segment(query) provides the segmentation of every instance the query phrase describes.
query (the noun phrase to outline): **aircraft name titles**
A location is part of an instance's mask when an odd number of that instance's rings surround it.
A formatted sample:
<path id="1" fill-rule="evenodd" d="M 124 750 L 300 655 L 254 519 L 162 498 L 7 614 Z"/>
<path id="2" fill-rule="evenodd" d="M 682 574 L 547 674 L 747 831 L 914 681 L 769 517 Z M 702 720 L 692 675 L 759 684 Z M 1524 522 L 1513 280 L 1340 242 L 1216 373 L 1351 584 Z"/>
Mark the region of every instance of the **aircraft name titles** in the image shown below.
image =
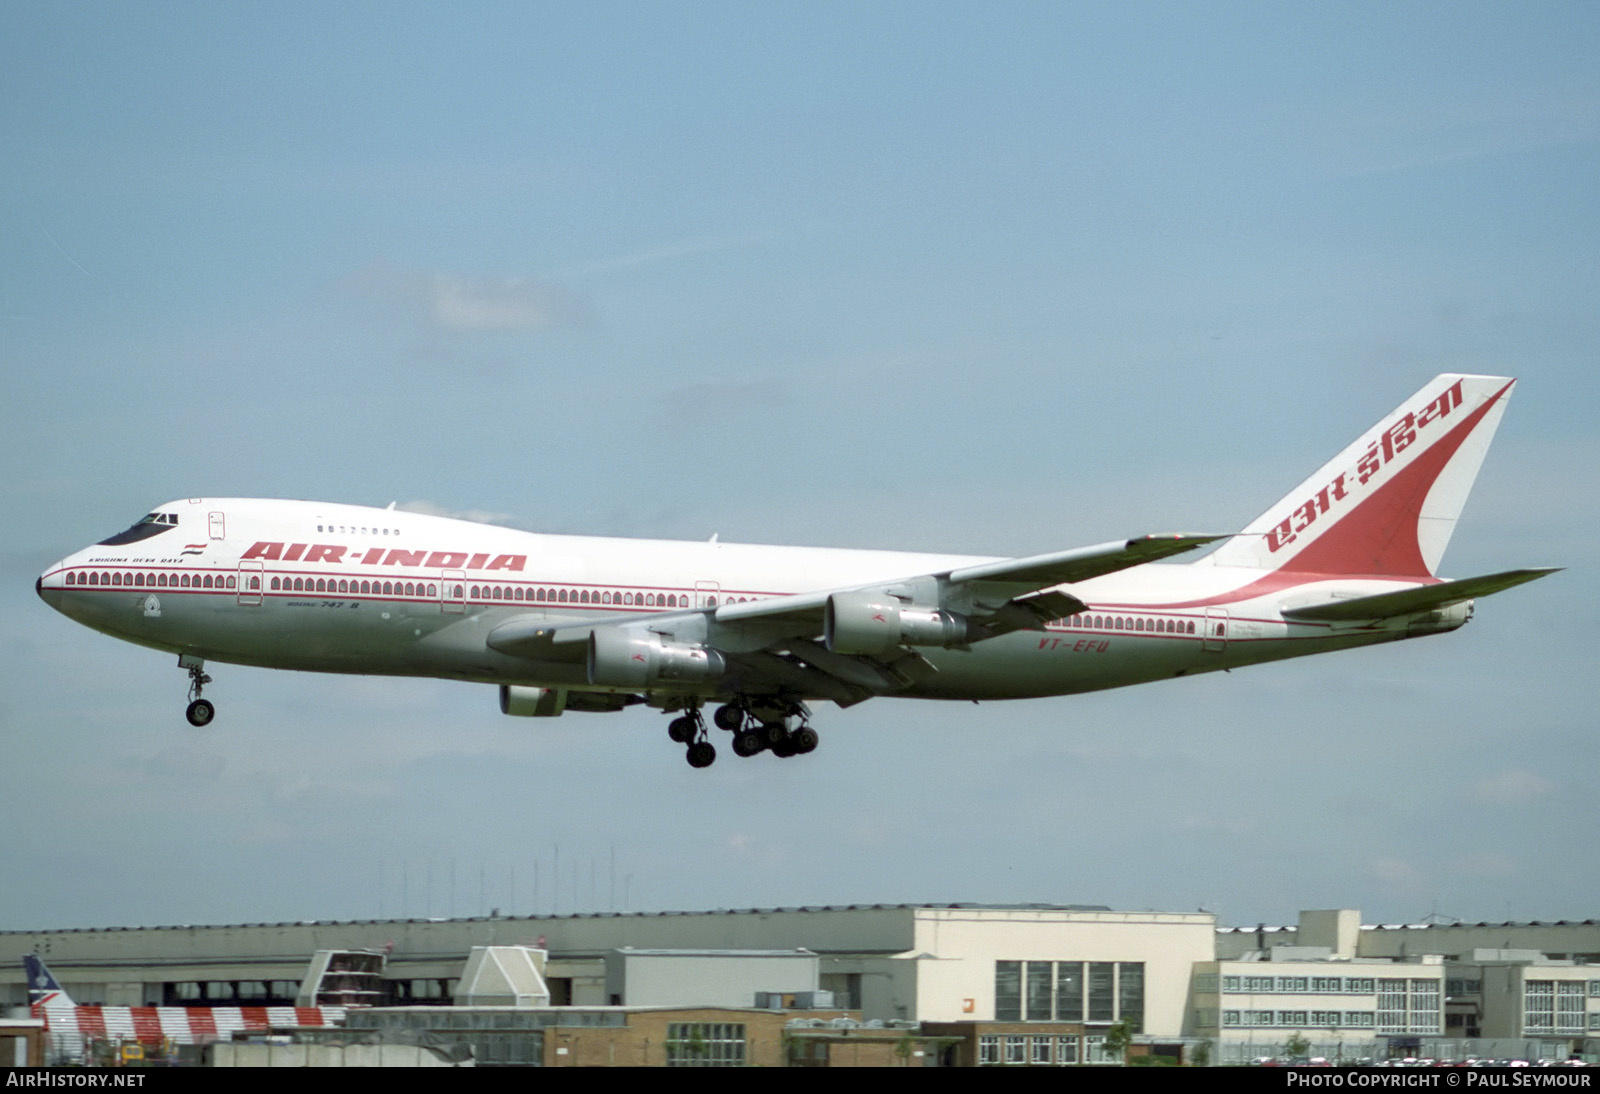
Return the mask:
<path id="1" fill-rule="evenodd" d="M 1298 507 L 1266 535 L 1269 550 L 1275 553 L 1294 541 L 1323 515 L 1348 498 L 1351 479 L 1364 486 L 1400 453 L 1416 441 L 1418 430 L 1446 417 L 1462 403 L 1462 380 L 1458 381 L 1417 413 L 1407 412 L 1383 433 L 1360 458 L 1354 472 L 1342 472 Z"/>
<path id="2" fill-rule="evenodd" d="M 523 571 L 526 565 L 526 555 L 475 553 L 448 551 L 408 550 L 378 547 L 368 548 L 346 559 L 344 554 L 352 549 L 344 545 L 312 544 L 257 541 L 241 557 L 241 561 L 255 560 L 291 562 L 398 566 L 433 569 L 506 570 Z"/>

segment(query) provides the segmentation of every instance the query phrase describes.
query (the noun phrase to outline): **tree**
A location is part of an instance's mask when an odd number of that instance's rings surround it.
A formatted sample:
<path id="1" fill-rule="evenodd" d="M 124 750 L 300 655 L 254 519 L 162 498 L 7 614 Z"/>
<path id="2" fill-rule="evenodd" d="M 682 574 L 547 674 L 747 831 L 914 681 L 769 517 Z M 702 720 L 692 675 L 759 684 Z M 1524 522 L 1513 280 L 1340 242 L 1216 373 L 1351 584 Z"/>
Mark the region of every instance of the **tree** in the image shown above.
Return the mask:
<path id="1" fill-rule="evenodd" d="M 1124 1066 L 1127 1062 L 1127 1052 L 1137 1030 L 1136 1024 L 1131 1019 L 1125 1018 L 1108 1027 L 1104 1036 L 1103 1045 L 1104 1051 L 1121 1056 Z"/>

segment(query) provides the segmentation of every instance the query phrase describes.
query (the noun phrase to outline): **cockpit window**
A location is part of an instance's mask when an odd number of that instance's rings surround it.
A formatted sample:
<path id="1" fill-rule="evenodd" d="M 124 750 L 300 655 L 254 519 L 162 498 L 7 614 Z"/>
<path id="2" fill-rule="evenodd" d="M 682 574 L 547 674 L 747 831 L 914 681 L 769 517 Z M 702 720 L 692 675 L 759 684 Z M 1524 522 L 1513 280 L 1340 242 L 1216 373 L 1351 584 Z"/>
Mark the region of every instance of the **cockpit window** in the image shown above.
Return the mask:
<path id="1" fill-rule="evenodd" d="M 177 513 L 150 513 L 128 529 L 100 542 L 100 545 L 120 546 L 150 538 L 178 525 Z"/>

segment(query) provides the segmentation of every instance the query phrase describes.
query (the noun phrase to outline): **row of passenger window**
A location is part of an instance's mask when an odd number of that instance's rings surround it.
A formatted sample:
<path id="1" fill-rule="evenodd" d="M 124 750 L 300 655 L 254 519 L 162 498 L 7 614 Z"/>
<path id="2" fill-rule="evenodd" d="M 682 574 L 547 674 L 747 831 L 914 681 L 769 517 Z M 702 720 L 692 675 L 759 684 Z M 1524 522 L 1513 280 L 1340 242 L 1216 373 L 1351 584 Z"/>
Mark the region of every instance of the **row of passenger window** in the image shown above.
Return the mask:
<path id="1" fill-rule="evenodd" d="M 360 581 L 345 579 L 282 578 L 272 577 L 269 588 L 273 591 L 314 592 L 357 594 L 418 596 L 438 597 L 438 585 L 430 583 Z M 455 592 L 457 596 L 461 595 L 461 587 L 457 586 Z"/>
<path id="2" fill-rule="evenodd" d="M 1059 626 L 1087 628 L 1091 629 L 1191 635 L 1196 633 L 1195 621 L 1161 617 L 1151 618 L 1080 613 L 1054 622 Z"/>
<path id="3" fill-rule="evenodd" d="M 99 572 L 82 573 L 68 572 L 66 582 L 67 586 L 125 586 L 155 588 L 199 588 L 236 589 L 235 575 L 190 574 Z M 259 588 L 259 579 L 252 578 L 250 588 Z"/>
<path id="4" fill-rule="evenodd" d="M 472 599 L 492 600 L 531 601 L 535 602 L 667 608 L 690 607 L 690 600 L 688 594 L 599 590 L 573 590 L 542 587 L 526 590 L 518 586 L 474 586 L 470 587 Z M 716 606 L 717 598 L 709 595 L 706 606 Z"/>
<path id="5" fill-rule="evenodd" d="M 520 586 L 471 585 L 469 594 L 473 600 L 581 604 L 660 608 L 688 608 L 691 604 L 689 594 L 598 590 L 573 590 L 542 587 L 528 590 Z M 440 588 L 434 583 L 312 578 L 271 577 L 270 591 L 438 597 Z M 236 589 L 236 575 L 100 572 L 80 573 L 68 571 L 66 585 L 111 586 Z M 260 577 L 249 576 L 246 588 L 260 589 Z M 452 592 L 458 600 L 466 594 L 466 586 L 456 585 Z M 706 606 L 715 607 L 719 599 L 714 594 L 706 598 Z M 729 601 L 745 602 L 747 597 L 729 597 Z"/>
<path id="6" fill-rule="evenodd" d="M 588 604 L 636 607 L 675 608 L 692 606 L 688 594 L 598 590 L 573 590 L 542 587 L 527 590 L 520 586 L 471 585 L 470 594 L 472 600 Z M 82 574 L 68 571 L 66 585 L 204 588 L 235 589 L 235 575 L 189 574 L 101 572 Z M 432 583 L 382 582 L 365 580 L 273 577 L 270 582 L 271 591 L 315 592 L 438 597 L 438 586 Z M 1057 621 L 1057 625 L 1107 630 L 1178 634 L 1196 634 L 1194 621 L 1157 618 L 1127 617 L 1083 613 Z M 715 608 L 719 599 L 714 594 L 706 598 L 706 606 Z M 259 577 L 250 577 L 248 588 L 259 589 Z M 458 598 L 463 597 L 464 587 L 457 585 L 453 594 Z M 729 597 L 729 602 L 746 602 L 747 597 Z"/>
<path id="7" fill-rule="evenodd" d="M 637 606 L 664 608 L 688 607 L 690 602 L 687 594 L 617 592 L 544 588 L 528 589 L 518 586 L 471 585 L 470 598 L 475 600 Z M 273 577 L 270 582 L 271 591 L 316 592 L 353 594 L 438 597 L 439 589 L 436 583 L 410 582 L 381 582 L 369 580 Z M 470 591 L 459 583 L 446 593 L 460 599 Z M 707 604 L 715 606 L 715 597 L 710 597 Z"/>

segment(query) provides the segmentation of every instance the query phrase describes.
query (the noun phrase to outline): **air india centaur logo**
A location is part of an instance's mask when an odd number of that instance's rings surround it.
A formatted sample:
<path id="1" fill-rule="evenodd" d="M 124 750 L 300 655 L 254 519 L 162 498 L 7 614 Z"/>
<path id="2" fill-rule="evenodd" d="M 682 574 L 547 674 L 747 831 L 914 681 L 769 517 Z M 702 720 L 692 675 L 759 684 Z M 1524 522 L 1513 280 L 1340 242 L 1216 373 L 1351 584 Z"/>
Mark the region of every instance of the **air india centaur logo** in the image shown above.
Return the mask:
<path id="1" fill-rule="evenodd" d="M 1305 501 L 1266 535 L 1268 548 L 1275 553 L 1294 541 L 1321 517 L 1332 513 L 1348 501 L 1355 486 L 1366 487 L 1395 459 L 1417 441 L 1419 432 L 1446 418 L 1463 403 L 1462 380 L 1457 381 L 1418 413 L 1408 412 L 1381 434 L 1358 460 L 1355 468 L 1341 473 Z"/>

